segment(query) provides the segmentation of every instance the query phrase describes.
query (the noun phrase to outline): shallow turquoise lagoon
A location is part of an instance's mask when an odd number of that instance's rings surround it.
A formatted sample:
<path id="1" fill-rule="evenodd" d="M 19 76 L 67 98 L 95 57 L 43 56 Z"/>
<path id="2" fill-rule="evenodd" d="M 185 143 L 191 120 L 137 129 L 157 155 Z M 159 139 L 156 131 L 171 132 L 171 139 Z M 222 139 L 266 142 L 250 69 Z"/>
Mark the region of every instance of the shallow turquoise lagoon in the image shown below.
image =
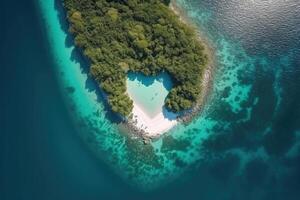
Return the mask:
<path id="1" fill-rule="evenodd" d="M 164 103 L 165 99 L 173 85 L 171 78 L 167 73 L 161 73 L 156 76 L 145 76 L 140 73 L 132 73 L 132 72 L 128 74 L 127 83 L 127 91 L 129 95 L 134 101 L 137 104 L 151 117 L 153 117 L 163 110 Z"/>
<path id="2" fill-rule="evenodd" d="M 227 156 L 236 158 L 238 164 L 230 173 L 239 175 L 249 163 L 256 159 L 266 161 L 270 158 L 266 152 L 277 151 L 276 142 L 273 146 L 273 137 L 262 138 L 270 133 L 274 120 L 277 116 L 277 112 L 284 101 L 281 82 L 285 80 L 283 72 L 288 71 L 293 53 L 282 56 L 267 57 L 264 53 L 246 51 L 243 45 L 235 40 L 231 40 L 224 28 L 228 19 L 235 19 L 234 22 L 245 20 L 242 25 L 247 25 L 247 15 L 243 17 L 225 16 L 240 10 L 234 8 L 236 1 L 210 1 L 177 0 L 178 4 L 202 31 L 215 50 L 216 64 L 212 89 L 206 103 L 202 108 L 202 112 L 188 125 L 180 124 L 160 138 L 149 145 L 143 145 L 140 139 L 133 136 L 122 130 L 114 120 L 97 86 L 88 75 L 89 66 L 74 47 L 71 36 L 67 32 L 67 27 L 64 12 L 59 1 L 47 0 L 39 0 L 43 16 L 43 21 L 46 25 L 50 47 L 57 64 L 55 66 L 62 93 L 65 97 L 67 105 L 78 129 L 78 134 L 98 157 L 105 162 L 130 184 L 142 189 L 152 189 L 157 188 L 176 179 L 192 169 L 203 167 L 204 162 L 208 166 L 216 159 L 218 163 Z M 140 105 L 153 115 L 162 104 L 172 84 L 167 75 L 161 74 L 157 77 L 146 78 L 139 74 L 129 74 L 127 82 L 129 92 Z M 251 6 L 241 5 L 244 9 L 258 10 L 254 6 L 263 7 L 258 1 Z M 241 24 L 237 23 L 236 27 L 227 27 L 233 33 L 238 30 Z M 215 170 L 213 176 L 223 170 L 223 165 Z M 233 185 L 234 194 L 238 190 L 236 186 L 244 184 Z M 220 184 L 218 190 L 228 187 Z M 199 177 L 203 181 L 207 184 L 207 179 Z M 254 43 L 251 34 L 249 42 Z M 261 44 L 259 36 L 258 41 L 256 45 Z M 270 48 L 267 52 L 271 52 L 275 48 Z M 215 184 L 211 193 L 215 193 Z M 235 9 L 229 12 L 230 7 Z M 249 33 L 244 32 L 243 37 Z M 277 110 L 272 110 L 275 105 Z M 207 172 L 201 175 L 206 176 Z M 227 19 L 224 23 L 222 19 Z M 274 165 L 269 165 L 270 169 Z"/>
<path id="3" fill-rule="evenodd" d="M 97 86 L 88 75 L 88 63 L 82 59 L 77 50 L 75 49 L 70 36 L 67 32 L 67 26 L 63 9 L 59 3 L 55 3 L 51 0 L 42 0 L 40 4 L 47 29 L 49 38 L 49 43 L 52 49 L 54 58 L 57 62 L 57 72 L 58 80 L 61 84 L 61 88 L 66 97 L 66 103 L 70 108 L 70 112 L 77 124 L 79 134 L 86 143 L 89 148 L 100 158 L 106 162 L 130 184 L 134 185 L 144 190 L 153 189 L 161 186 L 175 179 L 187 170 L 189 166 L 202 159 L 204 155 L 200 150 L 204 139 L 213 133 L 214 129 L 218 124 L 218 120 L 208 116 L 214 109 L 214 101 L 220 98 L 221 91 L 227 86 L 231 86 L 233 82 L 237 81 L 237 76 L 238 70 L 244 66 L 244 62 L 237 66 L 233 67 L 235 60 L 230 51 L 230 44 L 225 40 L 221 41 L 223 46 L 217 54 L 223 62 L 224 67 L 232 66 L 226 70 L 228 74 L 216 75 L 216 81 L 213 88 L 214 92 L 209 101 L 203 106 L 202 113 L 189 124 L 185 125 L 180 124 L 159 139 L 145 146 L 140 139 L 130 135 L 120 129 L 116 123 L 110 119 L 111 113 L 107 107 L 101 95 Z M 141 75 L 129 74 L 128 81 L 128 88 L 142 106 L 147 104 L 147 110 L 154 115 L 157 107 L 162 106 L 166 95 L 172 84 L 167 75 L 163 73 L 156 77 L 145 78 Z M 232 94 L 225 100 L 232 105 L 233 110 L 238 109 L 241 102 L 248 97 L 249 86 L 241 84 L 232 89 Z M 229 101 L 236 96 L 240 96 L 239 101 Z M 147 81 L 154 81 L 151 85 L 146 84 Z M 161 92 L 158 96 L 157 92 Z M 229 57 L 233 58 L 226 60 Z"/>

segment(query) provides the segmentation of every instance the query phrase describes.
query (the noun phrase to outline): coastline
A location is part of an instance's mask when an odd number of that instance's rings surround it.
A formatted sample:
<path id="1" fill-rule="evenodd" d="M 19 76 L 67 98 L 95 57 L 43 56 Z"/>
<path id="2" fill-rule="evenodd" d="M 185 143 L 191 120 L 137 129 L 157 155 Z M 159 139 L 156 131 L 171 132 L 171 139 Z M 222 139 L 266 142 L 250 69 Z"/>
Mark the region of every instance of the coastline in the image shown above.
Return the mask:
<path id="1" fill-rule="evenodd" d="M 204 52 L 207 56 L 208 58 L 208 62 L 205 70 L 203 74 L 202 89 L 201 95 L 200 96 L 194 107 L 187 111 L 176 119 L 180 122 L 187 124 L 190 123 L 193 119 L 195 117 L 200 113 L 202 109 L 202 105 L 206 102 L 210 94 L 212 86 L 214 70 L 215 70 L 216 63 L 214 54 L 214 50 L 207 38 L 204 34 L 187 15 L 185 11 L 177 4 L 176 0 L 171 0 L 169 7 L 179 18 L 180 21 L 188 26 L 189 26 L 195 31 L 197 39 L 204 45 Z"/>
<path id="2" fill-rule="evenodd" d="M 166 112 L 168 112 L 164 107 L 162 111 L 152 118 L 148 116 L 141 106 L 137 105 L 139 104 L 134 103 L 134 105 L 131 117 L 127 120 L 126 125 L 132 132 L 136 135 L 142 136 L 143 139 L 154 139 L 159 137 L 163 134 L 171 129 L 178 123 L 177 116 L 176 114 L 171 114 L 173 113 L 169 112 L 169 117 L 166 117 Z"/>
<path id="3" fill-rule="evenodd" d="M 174 13 L 174 14 L 178 16 L 180 21 L 186 25 L 191 27 L 195 32 L 197 39 L 203 44 L 204 48 L 204 52 L 208 58 L 208 62 L 204 71 L 203 76 L 202 87 L 202 91 L 195 105 L 190 109 L 180 114 L 176 114 L 175 119 L 169 119 L 164 116 L 163 111 L 161 112 L 153 118 L 150 118 L 143 109 L 142 107 L 135 103 L 132 111 L 132 115 L 121 126 L 126 129 L 135 136 L 138 136 L 142 138 L 144 142 L 144 144 L 148 144 L 150 140 L 155 139 L 160 137 L 168 131 L 175 127 L 179 123 L 189 124 L 202 110 L 202 106 L 207 100 L 211 90 L 212 82 L 213 78 L 213 74 L 215 63 L 213 49 L 204 35 L 194 23 L 189 19 L 184 10 L 179 7 L 176 3 L 176 0 L 171 0 L 169 7 Z"/>

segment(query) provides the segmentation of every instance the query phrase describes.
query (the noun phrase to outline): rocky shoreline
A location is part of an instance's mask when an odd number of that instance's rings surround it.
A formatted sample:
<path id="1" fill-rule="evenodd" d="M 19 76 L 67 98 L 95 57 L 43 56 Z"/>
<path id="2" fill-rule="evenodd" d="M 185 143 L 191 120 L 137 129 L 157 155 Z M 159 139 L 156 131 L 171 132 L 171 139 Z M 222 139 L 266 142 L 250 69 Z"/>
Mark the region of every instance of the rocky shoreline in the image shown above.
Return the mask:
<path id="1" fill-rule="evenodd" d="M 143 129 L 141 129 L 136 126 L 136 122 L 132 120 L 129 120 L 125 122 L 121 124 L 121 125 L 131 137 L 135 137 L 140 138 L 144 141 L 143 142 L 145 145 L 150 143 L 152 141 L 159 138 L 161 136 L 160 134 L 153 136 L 148 136 L 150 135 L 146 133 L 148 132 Z"/>

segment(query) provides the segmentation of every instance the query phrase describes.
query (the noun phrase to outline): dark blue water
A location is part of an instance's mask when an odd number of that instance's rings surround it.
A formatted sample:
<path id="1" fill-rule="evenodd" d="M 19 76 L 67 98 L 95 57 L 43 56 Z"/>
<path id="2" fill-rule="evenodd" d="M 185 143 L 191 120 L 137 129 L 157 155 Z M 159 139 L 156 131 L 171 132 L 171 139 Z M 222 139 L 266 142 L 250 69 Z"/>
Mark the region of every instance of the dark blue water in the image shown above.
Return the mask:
<path id="1" fill-rule="evenodd" d="M 296 0 L 278 1 L 215 1 L 203 0 L 187 1 L 187 10 L 192 7 L 192 11 L 203 12 L 203 16 L 196 21 L 205 28 L 216 48 L 223 50 L 225 40 L 238 47 L 229 47 L 231 58 L 219 55 L 220 66 L 227 66 L 232 60 L 233 66 L 242 64 L 246 65 L 238 73 L 238 85 L 252 85 L 247 99 L 243 101 L 240 110 L 233 112 L 229 101 L 225 98 L 235 91 L 234 86 L 228 88 L 221 94 L 224 98 L 213 110 L 209 117 L 222 122 L 213 129 L 215 133 L 205 141 L 201 151 L 207 152 L 207 158 L 196 163 L 188 168 L 188 173 L 177 181 L 155 191 L 144 193 L 130 187 L 111 171 L 108 166 L 97 159 L 86 147 L 76 134 L 76 130 L 62 97 L 55 74 L 53 58 L 49 51 L 45 28 L 40 17 L 39 8 L 36 1 L 32 1 L 0 2 L 1 13 L 0 46 L 1 91 L 0 102 L 0 198 L 5 200 L 66 199 L 181 199 L 233 200 L 248 199 L 278 200 L 285 199 L 290 200 L 299 199 L 300 195 L 300 88 L 300 5 Z M 247 114 L 249 108 L 253 109 L 248 120 L 243 120 Z M 200 16 L 201 12 L 196 14 L 190 16 Z"/>

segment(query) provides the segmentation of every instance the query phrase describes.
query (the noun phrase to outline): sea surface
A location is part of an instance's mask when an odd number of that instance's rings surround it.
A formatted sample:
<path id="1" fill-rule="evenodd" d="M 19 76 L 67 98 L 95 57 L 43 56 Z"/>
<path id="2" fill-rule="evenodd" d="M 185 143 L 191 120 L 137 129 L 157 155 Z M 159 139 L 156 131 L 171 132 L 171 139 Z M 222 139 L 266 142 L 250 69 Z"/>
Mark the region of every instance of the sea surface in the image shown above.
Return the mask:
<path id="1" fill-rule="evenodd" d="M 300 14 L 300 1 L 293 0 L 177 0 L 178 4 L 206 38 L 215 50 L 216 63 L 213 84 L 210 95 L 200 114 L 188 125 L 179 125 L 160 139 L 146 146 L 118 126 L 119 119 L 112 114 L 104 99 L 103 94 L 88 74 L 89 63 L 74 46 L 72 36 L 68 34 L 65 13 L 59 0 L 0 1 L 0 2 L 0 67 L 1 71 L 0 122 L 0 200 L 83 199 L 157 199 L 248 200 L 298 200 L 300 196 Z"/>

